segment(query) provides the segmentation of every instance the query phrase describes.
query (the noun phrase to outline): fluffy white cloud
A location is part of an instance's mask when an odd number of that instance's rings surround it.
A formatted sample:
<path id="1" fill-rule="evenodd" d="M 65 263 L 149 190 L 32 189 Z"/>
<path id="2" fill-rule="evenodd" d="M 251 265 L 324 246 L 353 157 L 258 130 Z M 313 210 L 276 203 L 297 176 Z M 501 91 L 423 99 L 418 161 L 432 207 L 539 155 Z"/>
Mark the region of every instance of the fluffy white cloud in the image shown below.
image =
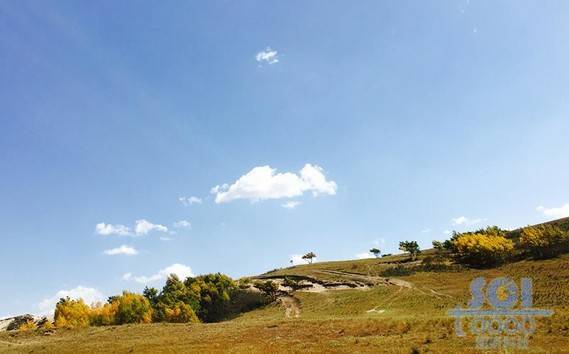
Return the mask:
<path id="1" fill-rule="evenodd" d="M 287 209 L 293 209 L 302 204 L 300 201 L 288 201 L 284 203 L 283 202 L 282 207 L 283 207 Z"/>
<path id="2" fill-rule="evenodd" d="M 291 198 L 300 196 L 305 192 L 310 191 L 315 196 L 322 194 L 335 195 L 337 188 L 335 181 L 327 181 L 322 168 L 315 165 L 307 164 L 301 169 L 299 174 L 289 172 L 281 173 L 276 173 L 276 169 L 274 169 L 269 166 L 262 166 L 254 168 L 231 185 L 225 184 L 221 186 L 216 186 L 212 188 L 211 193 L 216 195 L 215 200 L 216 203 L 224 203 L 239 199 L 247 199 L 253 201 L 269 199 Z"/>
<path id="3" fill-rule="evenodd" d="M 139 219 L 141 220 L 136 220 L 135 225 L 135 231 L 136 235 L 143 235 L 147 234 L 152 231 L 167 232 L 168 232 L 168 228 L 166 226 L 158 224 L 154 224 L 144 219 Z"/>
<path id="4" fill-rule="evenodd" d="M 123 279 L 129 281 L 134 281 L 139 283 L 144 284 L 150 283 L 165 279 L 171 274 L 175 274 L 182 280 L 188 277 L 193 277 L 194 275 L 192 272 L 191 268 L 185 265 L 176 263 L 168 267 L 163 269 L 152 275 L 148 276 L 135 276 L 131 273 L 127 273 L 123 275 Z"/>
<path id="5" fill-rule="evenodd" d="M 130 228 L 124 225 L 116 224 L 118 225 L 107 224 L 103 222 L 104 223 L 98 223 L 95 228 L 95 232 L 98 234 L 106 236 L 109 235 L 118 235 L 122 236 L 131 235 Z"/>
<path id="6" fill-rule="evenodd" d="M 542 213 L 546 216 L 555 219 L 560 218 L 569 217 L 569 204 L 565 204 L 565 205 L 555 208 L 546 208 L 542 206 L 539 206 L 536 210 Z"/>
<path id="7" fill-rule="evenodd" d="M 193 196 L 189 196 L 191 197 L 179 197 L 178 200 L 185 206 L 190 206 L 196 204 L 202 204 L 202 202 L 203 202 L 201 198 Z"/>
<path id="8" fill-rule="evenodd" d="M 274 64 L 278 62 L 279 62 L 278 55 L 278 51 L 274 50 L 269 47 L 266 48 L 266 49 L 257 53 L 255 57 L 257 62 L 262 63 Z"/>
<path id="9" fill-rule="evenodd" d="M 483 221 L 484 220 L 479 218 L 471 219 L 470 218 L 463 216 L 462 216 L 452 219 L 452 223 L 455 225 L 474 225 L 479 223 Z"/>
<path id="10" fill-rule="evenodd" d="M 83 299 L 86 304 L 91 304 L 99 302 L 106 302 L 106 297 L 98 290 L 94 288 L 79 286 L 73 289 L 65 290 L 61 290 L 57 292 L 54 296 L 47 298 L 43 300 L 37 305 L 40 312 L 40 314 L 45 314 L 52 313 L 54 309 L 57 302 L 62 298 L 69 297 L 72 299 Z"/>
<path id="11" fill-rule="evenodd" d="M 357 259 L 360 259 L 375 258 L 371 253 L 367 252 L 363 252 L 355 255 L 356 260 Z"/>
<path id="12" fill-rule="evenodd" d="M 176 222 L 172 225 L 176 228 L 181 229 L 191 229 L 191 224 L 189 221 L 185 220 L 181 220 Z"/>
<path id="13" fill-rule="evenodd" d="M 293 265 L 307 264 L 308 263 L 306 260 L 302 259 L 302 255 L 296 254 L 290 256 L 290 260 Z"/>
<path id="14" fill-rule="evenodd" d="M 130 246 L 125 245 L 121 245 L 120 247 L 107 250 L 106 249 L 103 253 L 107 255 L 137 255 L 138 251 L 134 248 Z"/>

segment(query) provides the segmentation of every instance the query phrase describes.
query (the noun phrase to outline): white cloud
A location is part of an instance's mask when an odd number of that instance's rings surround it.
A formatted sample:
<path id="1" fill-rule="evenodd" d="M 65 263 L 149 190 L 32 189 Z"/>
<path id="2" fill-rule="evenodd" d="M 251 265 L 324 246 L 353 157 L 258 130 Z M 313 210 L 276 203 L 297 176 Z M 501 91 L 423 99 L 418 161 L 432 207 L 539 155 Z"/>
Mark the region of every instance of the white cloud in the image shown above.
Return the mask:
<path id="1" fill-rule="evenodd" d="M 284 203 L 283 202 L 282 207 L 283 207 L 287 209 L 293 209 L 302 204 L 300 201 L 288 201 Z"/>
<path id="2" fill-rule="evenodd" d="M 471 219 L 467 217 L 463 216 L 458 217 L 453 219 L 452 220 L 453 225 L 474 225 L 479 223 L 483 221 L 483 219 L 479 218 Z"/>
<path id="3" fill-rule="evenodd" d="M 431 229 L 430 228 L 426 228 L 422 230 L 421 229 L 421 233 L 430 233 L 431 231 Z"/>
<path id="4" fill-rule="evenodd" d="M 202 202 L 203 202 L 201 198 L 193 196 L 189 196 L 191 197 L 179 197 L 178 200 L 185 206 L 190 206 L 196 204 L 202 204 Z"/>
<path id="5" fill-rule="evenodd" d="M 109 235 L 118 235 L 122 236 L 131 235 L 130 228 L 126 226 L 118 224 L 117 225 L 107 224 L 103 222 L 104 223 L 98 223 L 95 228 L 95 232 L 98 234 L 106 236 Z"/>
<path id="6" fill-rule="evenodd" d="M 216 195 L 215 200 L 216 203 L 224 203 L 239 199 L 247 199 L 253 201 L 269 199 L 291 198 L 300 196 L 305 192 L 310 191 L 315 196 L 322 194 L 335 195 L 337 188 L 335 181 L 327 181 L 322 168 L 315 165 L 307 164 L 301 169 L 299 174 L 289 172 L 281 173 L 276 173 L 276 169 L 266 166 L 255 167 L 231 185 L 225 184 L 221 186 L 216 186 L 211 189 L 211 193 Z"/>
<path id="7" fill-rule="evenodd" d="M 449 230 L 445 230 L 444 229 L 443 234 L 447 235 L 451 235 L 453 233 Z"/>
<path id="8" fill-rule="evenodd" d="M 363 252 L 355 255 L 355 258 L 358 259 L 362 259 L 375 258 L 375 256 L 368 252 Z"/>
<path id="9" fill-rule="evenodd" d="M 568 204 L 563 205 L 563 206 L 555 208 L 546 208 L 542 206 L 539 206 L 536 210 L 542 213 L 546 216 L 555 219 L 567 217 L 569 217 L 569 204 Z"/>
<path id="10" fill-rule="evenodd" d="M 307 264 L 308 262 L 307 260 L 303 259 L 302 260 L 302 255 L 296 254 L 295 255 L 291 255 L 290 258 L 292 264 L 295 265 Z"/>
<path id="11" fill-rule="evenodd" d="M 185 220 L 181 220 L 176 222 L 172 225 L 176 228 L 183 229 L 191 229 L 191 224 L 189 221 Z"/>
<path id="12" fill-rule="evenodd" d="M 268 46 L 266 49 L 257 53 L 255 57 L 257 62 L 262 63 L 274 64 L 278 62 L 279 62 L 278 53 L 277 51 L 272 49 Z"/>
<path id="13" fill-rule="evenodd" d="M 85 303 L 90 305 L 94 303 L 106 301 L 106 297 L 97 289 L 87 287 L 79 286 L 69 290 L 61 290 L 57 292 L 54 296 L 47 298 L 43 300 L 37 305 L 40 312 L 40 314 L 44 315 L 53 312 L 54 309 L 57 302 L 62 298 L 70 297 L 72 299 L 83 299 Z"/>
<path id="14" fill-rule="evenodd" d="M 167 232 L 168 232 L 168 228 L 166 226 L 158 224 L 154 224 L 144 219 L 139 219 L 141 220 L 136 220 L 135 225 L 135 231 L 136 235 L 143 235 L 147 234 L 152 231 Z"/>
<path id="15" fill-rule="evenodd" d="M 107 250 L 106 249 L 103 253 L 107 255 L 137 255 L 138 251 L 134 248 L 130 246 L 124 245 L 120 246 L 120 247 Z"/>
<path id="16" fill-rule="evenodd" d="M 139 283 L 144 284 L 150 283 L 165 279 L 171 274 L 175 274 L 182 280 L 188 277 L 193 277 L 194 275 L 192 272 L 191 268 L 185 265 L 176 263 L 168 267 L 163 269 L 152 275 L 148 276 L 135 276 L 131 273 L 127 273 L 123 275 L 123 279 L 129 281 L 134 281 Z"/>
<path id="17" fill-rule="evenodd" d="M 167 237 L 160 237 L 160 240 L 163 241 L 169 241 L 173 240 L 173 238 Z"/>

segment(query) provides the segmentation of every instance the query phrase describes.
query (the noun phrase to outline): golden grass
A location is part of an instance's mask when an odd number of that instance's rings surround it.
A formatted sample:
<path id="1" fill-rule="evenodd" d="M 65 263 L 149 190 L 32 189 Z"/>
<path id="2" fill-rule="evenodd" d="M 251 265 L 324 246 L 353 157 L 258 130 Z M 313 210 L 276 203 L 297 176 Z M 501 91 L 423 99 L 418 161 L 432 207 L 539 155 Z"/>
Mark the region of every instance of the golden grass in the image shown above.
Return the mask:
<path id="1" fill-rule="evenodd" d="M 515 278 L 530 276 L 534 281 L 534 302 L 537 307 L 553 309 L 556 314 L 551 318 L 538 320 L 538 331 L 530 341 L 529 353 L 564 353 L 569 349 L 569 255 L 554 259 L 538 261 L 522 261 L 487 270 L 465 269 L 459 272 L 417 272 L 400 278 L 415 284 L 412 289 L 389 286 L 379 286 L 366 290 L 356 289 L 311 293 L 301 292 L 296 294 L 301 303 L 301 317 L 297 319 L 285 319 L 283 309 L 277 304 L 272 304 L 223 323 L 186 325 L 160 324 L 101 327 L 78 330 L 56 330 L 52 336 L 43 336 L 41 330 L 0 334 L 0 352 L 71 352 L 76 353 L 109 352 L 274 353 L 410 353 L 413 347 L 422 352 L 445 353 L 480 353 L 474 347 L 473 337 L 461 338 L 455 337 L 452 319 L 447 316 L 447 310 L 458 305 L 465 306 L 469 298 L 469 282 L 478 275 L 487 277 L 508 276 Z M 307 275 L 322 279 L 336 276 L 318 272 L 322 270 L 333 270 L 363 274 L 376 275 L 393 265 L 394 257 L 379 259 L 319 263 L 280 270 L 270 275 Z M 382 312 L 367 312 L 372 309 L 383 310 Z"/>

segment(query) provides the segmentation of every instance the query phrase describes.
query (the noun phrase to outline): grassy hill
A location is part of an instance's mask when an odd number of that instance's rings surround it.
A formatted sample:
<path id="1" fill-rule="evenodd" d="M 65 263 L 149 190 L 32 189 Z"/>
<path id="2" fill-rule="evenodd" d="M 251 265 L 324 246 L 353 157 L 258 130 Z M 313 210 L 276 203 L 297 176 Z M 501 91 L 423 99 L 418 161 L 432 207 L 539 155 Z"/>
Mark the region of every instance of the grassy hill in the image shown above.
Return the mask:
<path id="1" fill-rule="evenodd" d="M 112 326 L 73 330 L 59 329 L 47 336 L 39 332 L 26 332 L 4 333 L 0 335 L 0 352 L 90 352 L 103 351 L 126 352 L 246 352 L 251 353 L 284 352 L 325 352 L 329 353 L 372 352 L 411 353 L 413 349 L 422 352 L 479 352 L 474 349 L 474 337 L 460 338 L 455 336 L 453 319 L 448 317 L 447 311 L 457 305 L 464 307 L 470 297 L 469 282 L 478 275 L 490 278 L 507 275 L 513 278 L 532 277 L 534 281 L 534 306 L 542 308 L 554 309 L 554 317 L 538 320 L 538 332 L 531 338 L 529 352 L 566 352 L 569 345 L 569 255 L 538 261 L 525 260 L 486 270 L 450 267 L 433 271 L 425 267 L 425 259 L 433 253 L 427 250 L 416 262 L 406 262 L 404 255 L 373 259 L 316 263 L 292 267 L 259 275 L 259 279 L 277 279 L 286 276 L 326 283 L 356 283 L 363 286 L 350 289 L 294 293 L 295 303 L 281 301 L 241 315 L 233 320 L 215 324 L 159 324 Z M 299 312 L 292 316 L 286 310 L 293 306 Z"/>

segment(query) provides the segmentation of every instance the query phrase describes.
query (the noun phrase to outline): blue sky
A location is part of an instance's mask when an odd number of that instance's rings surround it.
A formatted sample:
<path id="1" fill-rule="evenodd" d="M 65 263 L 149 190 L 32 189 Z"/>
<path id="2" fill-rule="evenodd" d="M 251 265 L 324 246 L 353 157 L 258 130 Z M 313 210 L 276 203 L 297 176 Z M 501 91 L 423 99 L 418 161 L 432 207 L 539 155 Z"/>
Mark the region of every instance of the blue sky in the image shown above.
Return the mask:
<path id="1" fill-rule="evenodd" d="M 156 2 L 132 1 L 21 1 L 0 1 L 0 260 L 0 315 L 46 311 L 58 296 L 69 294 L 97 300 L 125 289 L 140 290 L 147 284 L 161 287 L 165 273 L 194 274 L 221 272 L 237 277 L 288 265 L 290 258 L 312 250 L 323 260 L 355 258 L 376 245 L 385 253 L 397 251 L 398 240 L 413 239 L 426 246 L 449 230 L 464 230 L 490 224 L 513 227 L 569 215 L 568 179 L 569 132 L 569 3 L 565 1 L 360 1 L 356 3 L 328 1 L 182 1 Z"/>

